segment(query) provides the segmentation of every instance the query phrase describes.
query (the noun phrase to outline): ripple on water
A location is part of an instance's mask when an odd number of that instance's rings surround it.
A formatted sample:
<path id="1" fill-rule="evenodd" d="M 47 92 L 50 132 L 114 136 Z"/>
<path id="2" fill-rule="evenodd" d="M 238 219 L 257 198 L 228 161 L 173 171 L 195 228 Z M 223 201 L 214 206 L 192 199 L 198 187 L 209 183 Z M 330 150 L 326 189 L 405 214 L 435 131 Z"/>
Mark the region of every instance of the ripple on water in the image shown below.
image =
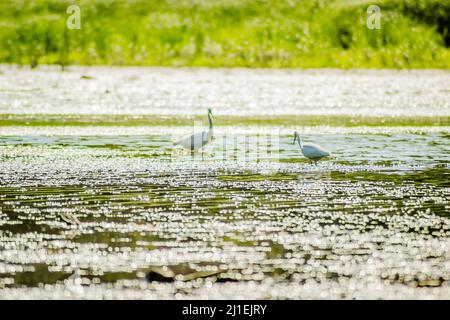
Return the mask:
<path id="1" fill-rule="evenodd" d="M 223 141 L 218 138 L 214 144 L 219 146 L 193 158 L 172 148 L 169 136 L 101 136 L 85 137 L 63 136 L 10 136 L 1 138 L 0 201 L 0 296 L 4 298 L 169 298 L 173 297 L 196 298 L 449 298 L 450 228 L 448 193 L 448 147 L 438 142 L 447 138 L 438 133 L 416 135 L 403 133 L 388 135 L 309 135 L 305 137 L 332 147 L 335 155 L 333 159 L 313 165 L 303 159 L 288 135 L 280 137 L 278 153 L 265 153 L 260 156 L 255 145 L 248 146 L 248 152 L 236 155 L 223 153 Z M 176 270 L 190 270 L 191 280 L 163 281 L 148 281 L 148 273 L 169 265 Z M 80 222 L 79 226 L 67 222 L 61 215 L 74 215 Z M 211 276 L 196 277 L 212 270 Z M 242 149 L 245 139 L 237 139 Z"/>

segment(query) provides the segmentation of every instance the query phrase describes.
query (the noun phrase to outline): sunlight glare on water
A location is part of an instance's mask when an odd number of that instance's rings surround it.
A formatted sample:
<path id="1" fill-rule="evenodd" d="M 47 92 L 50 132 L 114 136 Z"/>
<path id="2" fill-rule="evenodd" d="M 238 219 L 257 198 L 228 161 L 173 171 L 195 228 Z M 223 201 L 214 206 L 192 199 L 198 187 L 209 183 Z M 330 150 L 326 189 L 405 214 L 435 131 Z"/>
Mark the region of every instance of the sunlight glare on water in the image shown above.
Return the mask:
<path id="1" fill-rule="evenodd" d="M 128 68 L 76 68 L 68 72 L 43 69 L 32 71 L 9 68 L 0 77 L 0 112 L 4 120 L 11 114 L 17 114 L 17 123 L 2 122 L 0 126 L 0 298 L 18 299 L 67 298 L 192 298 L 196 299 L 377 298 L 450 298 L 450 169 L 449 122 L 412 124 L 343 126 L 327 123 L 320 126 L 297 124 L 282 127 L 253 123 L 221 126 L 220 116 L 235 115 L 268 117 L 272 115 L 291 115 L 330 114 L 372 116 L 435 116 L 445 120 L 449 113 L 449 73 L 433 71 L 271 71 Z M 165 114 L 170 119 L 193 114 L 203 115 L 210 105 L 218 115 L 216 137 L 200 154 L 192 155 L 172 145 L 172 140 L 191 131 L 190 126 L 173 124 L 155 126 L 102 124 L 93 120 L 89 125 L 56 125 L 45 123 L 46 116 L 78 114 L 89 116 L 95 114 L 154 115 Z M 332 151 L 332 158 L 313 164 L 302 156 L 297 144 L 293 144 L 293 128 L 300 128 L 305 142 L 316 142 Z M 151 278 L 157 268 L 166 266 L 193 278 L 187 281 Z M 26 116 L 35 113 L 44 114 L 30 126 Z M 81 221 L 79 225 L 69 223 L 71 214 Z M 85 73 L 94 79 L 80 80 Z"/>

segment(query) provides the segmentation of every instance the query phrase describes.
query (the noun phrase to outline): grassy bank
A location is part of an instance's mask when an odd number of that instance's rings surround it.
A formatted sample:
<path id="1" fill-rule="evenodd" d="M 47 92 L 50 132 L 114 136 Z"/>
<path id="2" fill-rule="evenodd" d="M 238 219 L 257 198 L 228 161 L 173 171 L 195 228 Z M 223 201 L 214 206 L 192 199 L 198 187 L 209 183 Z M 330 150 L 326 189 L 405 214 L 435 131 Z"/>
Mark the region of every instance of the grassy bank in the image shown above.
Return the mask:
<path id="1" fill-rule="evenodd" d="M 127 65 L 241 67 L 270 67 L 407 68 L 450 68 L 450 34 L 448 28 L 450 24 L 450 0 L 339 1 L 237 0 L 135 0 L 131 1 L 103 0 L 90 1 L 46 0 L 27 1 L 3 0 L 0 4 L 0 63 L 11 63 L 35 66 L 39 64 Z M 67 7 L 74 2 L 81 8 L 81 29 L 70 30 L 66 27 Z M 368 4 L 377 4 L 381 9 L 381 29 L 370 30 L 366 26 Z"/>

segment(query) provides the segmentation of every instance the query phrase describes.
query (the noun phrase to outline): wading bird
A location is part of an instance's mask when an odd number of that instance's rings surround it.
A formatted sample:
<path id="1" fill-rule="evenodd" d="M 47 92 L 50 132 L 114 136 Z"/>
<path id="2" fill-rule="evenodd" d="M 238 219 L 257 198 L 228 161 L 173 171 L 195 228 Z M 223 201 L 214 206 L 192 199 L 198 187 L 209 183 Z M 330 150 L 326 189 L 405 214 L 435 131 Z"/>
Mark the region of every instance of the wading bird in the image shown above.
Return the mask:
<path id="1" fill-rule="evenodd" d="M 180 145 L 186 149 L 190 150 L 194 153 L 211 141 L 213 137 L 213 125 L 212 118 L 213 120 L 212 110 L 208 107 L 208 112 L 209 130 L 200 132 L 187 137 L 180 140 L 174 143 L 174 145 Z"/>
<path id="2" fill-rule="evenodd" d="M 303 155 L 309 159 L 315 161 L 325 157 L 330 157 L 331 153 L 320 146 L 316 144 L 310 143 L 302 143 L 299 133 L 296 130 L 294 133 L 294 144 L 298 139 L 298 143 Z"/>

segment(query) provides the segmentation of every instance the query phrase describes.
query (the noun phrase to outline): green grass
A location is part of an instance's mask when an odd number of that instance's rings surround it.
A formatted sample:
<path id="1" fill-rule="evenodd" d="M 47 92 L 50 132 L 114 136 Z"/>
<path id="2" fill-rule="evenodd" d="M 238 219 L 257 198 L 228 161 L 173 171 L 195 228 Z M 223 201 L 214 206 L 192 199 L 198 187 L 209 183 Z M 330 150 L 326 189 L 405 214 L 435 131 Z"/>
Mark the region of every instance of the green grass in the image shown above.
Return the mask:
<path id="1" fill-rule="evenodd" d="M 353 116 L 346 115 L 284 115 L 280 116 L 215 116 L 217 126 L 293 126 L 297 125 L 308 126 L 350 127 L 367 126 L 375 127 L 378 126 L 393 126 L 397 127 L 406 126 L 449 126 L 449 118 L 445 116 L 362 116 L 355 115 Z M 205 120 L 203 115 L 172 117 L 157 115 L 114 115 L 100 114 L 96 115 L 58 114 L 2 114 L 0 117 L 0 126 L 44 126 L 48 127 L 55 126 L 138 126 L 191 126 L 194 122 Z"/>
<path id="2" fill-rule="evenodd" d="M 188 66 L 230 67 L 270 67 L 405 68 L 450 68 L 450 0 L 337 1 L 249 0 L 84 0 L 80 1 L 58 0 L 1 0 L 0 5 L 0 62 L 36 66 L 40 64 L 115 65 Z M 75 2 L 81 7 L 81 30 L 66 29 L 66 8 Z M 380 5 L 382 15 L 380 31 L 366 28 L 367 8 L 370 3 Z"/>

